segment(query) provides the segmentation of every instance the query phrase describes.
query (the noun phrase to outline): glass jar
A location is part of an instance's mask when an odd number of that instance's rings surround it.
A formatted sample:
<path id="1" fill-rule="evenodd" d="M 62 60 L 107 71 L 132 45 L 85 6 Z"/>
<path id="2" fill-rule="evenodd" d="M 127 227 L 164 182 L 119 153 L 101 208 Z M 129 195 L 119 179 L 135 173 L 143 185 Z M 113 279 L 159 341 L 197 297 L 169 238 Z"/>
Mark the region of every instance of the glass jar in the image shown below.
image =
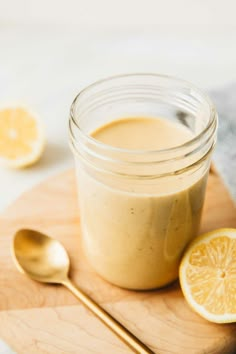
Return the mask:
<path id="1" fill-rule="evenodd" d="M 132 289 L 149 289 L 164 286 L 177 278 L 180 259 L 187 244 L 198 233 L 212 151 L 216 142 L 217 116 L 214 106 L 208 97 L 194 86 L 184 81 L 166 76 L 151 74 L 135 74 L 114 77 L 97 82 L 80 92 L 72 104 L 69 124 L 70 130 L 70 143 L 75 157 L 78 185 L 78 193 L 84 249 L 92 266 L 103 278 L 119 286 Z M 193 138 L 183 145 L 167 149 L 150 151 L 144 150 L 127 150 L 106 145 L 91 137 L 91 132 L 112 121 L 127 117 L 160 117 L 180 124 L 188 128 L 193 133 Z"/>

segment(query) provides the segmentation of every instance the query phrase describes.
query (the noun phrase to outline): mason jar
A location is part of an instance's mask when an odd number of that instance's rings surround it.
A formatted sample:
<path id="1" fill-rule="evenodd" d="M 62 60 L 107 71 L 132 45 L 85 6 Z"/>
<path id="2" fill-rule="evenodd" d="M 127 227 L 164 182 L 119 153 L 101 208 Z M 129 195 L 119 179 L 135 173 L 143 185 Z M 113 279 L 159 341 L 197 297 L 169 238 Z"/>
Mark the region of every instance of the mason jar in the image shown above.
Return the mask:
<path id="1" fill-rule="evenodd" d="M 76 97 L 71 107 L 69 124 L 70 130 L 70 144 L 74 153 L 77 177 L 78 194 L 83 246 L 89 262 L 100 276 L 118 286 L 131 289 L 150 289 L 164 286 L 177 278 L 180 260 L 184 250 L 188 244 L 198 233 L 212 152 L 216 141 L 217 115 L 215 108 L 208 96 L 188 82 L 171 77 L 154 74 L 133 74 L 112 77 L 95 83 L 82 90 Z M 91 134 L 97 129 L 111 122 L 126 117 L 132 118 L 143 117 L 161 118 L 180 125 L 191 131 L 192 139 L 179 146 L 158 150 L 130 150 L 107 145 L 95 139 Z"/>

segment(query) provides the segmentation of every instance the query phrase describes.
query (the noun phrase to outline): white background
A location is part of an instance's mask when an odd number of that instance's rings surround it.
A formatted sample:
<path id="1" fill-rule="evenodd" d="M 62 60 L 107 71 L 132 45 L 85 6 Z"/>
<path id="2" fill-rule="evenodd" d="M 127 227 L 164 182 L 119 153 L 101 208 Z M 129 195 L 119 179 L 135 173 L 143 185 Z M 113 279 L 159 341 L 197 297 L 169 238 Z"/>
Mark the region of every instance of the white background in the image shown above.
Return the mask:
<path id="1" fill-rule="evenodd" d="M 155 72 L 173 75 L 189 80 L 205 90 L 216 89 L 236 80 L 236 2 L 232 0 L 225 1 L 209 0 L 147 0 L 143 1 L 83 0 L 43 0 L 39 1 L 27 0 L 0 0 L 0 106 L 17 103 L 26 105 L 40 117 L 45 126 L 48 144 L 42 160 L 32 168 L 17 171 L 0 168 L 0 211 L 24 191 L 50 175 L 66 168 L 72 164 L 72 157 L 67 144 L 67 121 L 71 102 L 80 89 L 96 80 L 115 74 L 134 72 Z"/>
<path id="2" fill-rule="evenodd" d="M 97 27 L 97 25 L 118 25 L 119 28 L 122 25 L 164 24 L 195 25 L 235 25 L 235 0 L 131 0 L 48 0 L 9 0 L 5 1 L 1 0 L 1 5 L 0 20 L 4 23 L 44 24 L 87 25 Z"/>

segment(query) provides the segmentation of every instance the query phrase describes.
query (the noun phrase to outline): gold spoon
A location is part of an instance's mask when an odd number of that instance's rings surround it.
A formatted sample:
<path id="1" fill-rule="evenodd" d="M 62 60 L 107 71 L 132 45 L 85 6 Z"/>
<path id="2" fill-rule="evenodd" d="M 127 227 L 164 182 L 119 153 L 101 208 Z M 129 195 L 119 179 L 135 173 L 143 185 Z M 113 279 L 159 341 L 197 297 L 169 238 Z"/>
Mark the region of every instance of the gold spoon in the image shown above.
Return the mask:
<path id="1" fill-rule="evenodd" d="M 13 245 L 13 253 L 16 263 L 18 269 L 34 280 L 46 283 L 57 283 L 65 286 L 89 309 L 133 350 L 137 353 L 144 354 L 154 354 L 151 350 L 121 324 L 102 308 L 80 289 L 75 287 L 68 277 L 70 263 L 68 255 L 66 251 L 60 242 L 46 235 L 36 231 L 27 229 L 21 229 L 15 235 Z"/>

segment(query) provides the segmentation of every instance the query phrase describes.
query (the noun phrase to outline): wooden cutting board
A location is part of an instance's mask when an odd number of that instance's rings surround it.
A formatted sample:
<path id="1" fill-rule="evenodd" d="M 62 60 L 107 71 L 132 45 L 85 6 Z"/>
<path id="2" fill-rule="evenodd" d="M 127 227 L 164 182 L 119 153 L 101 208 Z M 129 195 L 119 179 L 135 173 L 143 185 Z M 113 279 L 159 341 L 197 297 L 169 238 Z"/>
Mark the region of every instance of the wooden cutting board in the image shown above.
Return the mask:
<path id="1" fill-rule="evenodd" d="M 79 216 L 77 205 L 74 171 L 71 171 L 55 176 L 21 196 L 1 217 L 0 222 L 0 335 L 18 354 L 70 354 L 87 354 L 91 353 L 106 354 L 128 354 L 132 351 L 75 299 L 68 290 L 60 286 L 43 285 L 30 280 L 16 270 L 11 257 L 12 236 L 17 229 L 24 227 L 34 228 L 53 236 L 61 241 L 69 252 L 72 267 L 71 276 L 73 280 L 144 342 L 152 348 L 155 353 L 202 354 L 229 354 L 236 353 L 236 324 L 221 325 L 211 324 L 194 313 L 187 305 L 179 288 L 178 282 L 162 290 L 142 292 L 124 290 L 111 285 L 96 275 L 86 260 L 81 250 Z M 210 174 L 202 225 L 202 232 L 220 227 L 236 227 L 236 210 L 225 188 L 215 171 Z"/>

